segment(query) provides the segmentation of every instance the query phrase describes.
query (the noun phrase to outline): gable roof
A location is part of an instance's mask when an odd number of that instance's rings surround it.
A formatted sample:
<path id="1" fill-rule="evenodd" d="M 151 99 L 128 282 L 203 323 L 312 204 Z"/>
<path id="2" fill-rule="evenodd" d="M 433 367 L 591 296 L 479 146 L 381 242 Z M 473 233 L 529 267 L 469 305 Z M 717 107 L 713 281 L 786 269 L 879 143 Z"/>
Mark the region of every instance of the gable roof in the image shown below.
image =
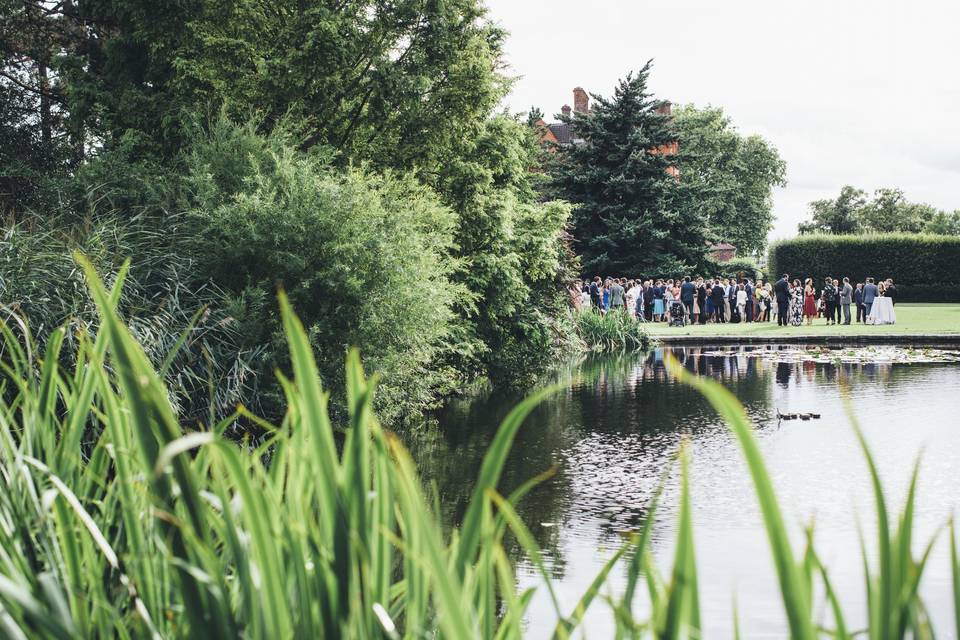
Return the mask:
<path id="1" fill-rule="evenodd" d="M 572 127 L 570 123 L 553 123 L 546 126 L 556 139 L 557 143 L 562 144 L 568 144 L 573 142 L 573 138 Z"/>

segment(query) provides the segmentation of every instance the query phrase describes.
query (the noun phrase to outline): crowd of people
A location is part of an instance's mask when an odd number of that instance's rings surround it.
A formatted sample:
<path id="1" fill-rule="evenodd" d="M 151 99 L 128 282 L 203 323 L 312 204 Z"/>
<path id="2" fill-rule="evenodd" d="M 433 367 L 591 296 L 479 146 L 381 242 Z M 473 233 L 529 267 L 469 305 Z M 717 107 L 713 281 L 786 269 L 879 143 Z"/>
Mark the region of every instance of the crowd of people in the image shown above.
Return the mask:
<path id="1" fill-rule="evenodd" d="M 851 324 L 854 320 L 858 323 L 866 323 L 876 297 L 889 297 L 895 305 L 898 292 L 891 278 L 877 282 L 871 276 L 853 285 L 847 276 L 842 279 L 827 277 L 819 288 L 811 278 L 791 280 L 789 274 L 785 274 L 774 283 L 760 279 L 711 278 L 633 279 L 595 276 L 592 281 L 576 281 L 571 288 L 571 297 L 576 308 L 603 314 L 618 310 L 628 313 L 639 321 L 690 324 L 753 322 L 776 322 L 782 326 L 799 326 L 805 322 L 810 325 L 818 318 L 824 318 L 827 324 Z"/>

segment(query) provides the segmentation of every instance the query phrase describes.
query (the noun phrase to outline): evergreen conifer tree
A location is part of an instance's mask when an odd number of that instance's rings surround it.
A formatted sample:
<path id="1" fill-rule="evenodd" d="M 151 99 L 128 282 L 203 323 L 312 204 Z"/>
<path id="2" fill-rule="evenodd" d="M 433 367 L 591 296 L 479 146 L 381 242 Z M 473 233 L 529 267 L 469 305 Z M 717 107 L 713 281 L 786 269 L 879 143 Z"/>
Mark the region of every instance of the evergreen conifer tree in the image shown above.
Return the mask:
<path id="1" fill-rule="evenodd" d="M 575 144 L 559 147 L 551 167 L 552 187 L 556 195 L 577 205 L 573 218 L 575 245 L 587 274 L 630 275 L 675 275 L 700 263 L 706 250 L 705 225 L 695 212 L 678 208 L 677 179 L 669 171 L 675 161 L 670 153 L 663 153 L 678 139 L 670 117 L 657 111 L 665 102 L 654 98 L 646 86 L 652 62 L 648 62 L 639 72 L 630 74 L 619 82 L 611 100 L 594 94 L 591 112 L 563 119 L 573 124 Z"/>

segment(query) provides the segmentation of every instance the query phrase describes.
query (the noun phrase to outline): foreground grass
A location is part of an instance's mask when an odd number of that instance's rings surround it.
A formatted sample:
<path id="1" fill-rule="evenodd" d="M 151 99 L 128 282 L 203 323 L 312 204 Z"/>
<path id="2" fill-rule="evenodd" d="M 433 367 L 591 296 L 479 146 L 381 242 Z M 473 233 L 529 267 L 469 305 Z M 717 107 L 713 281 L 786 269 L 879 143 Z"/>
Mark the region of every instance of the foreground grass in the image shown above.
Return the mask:
<path id="1" fill-rule="evenodd" d="M 685 327 L 669 327 L 664 323 L 646 323 L 644 327 L 651 337 L 737 335 L 747 337 L 788 336 L 828 336 L 960 334 L 960 304 L 913 304 L 901 303 L 896 305 L 897 324 L 875 326 L 852 323 L 848 325 L 826 325 L 824 319 L 816 319 L 812 326 L 803 325 L 799 327 L 778 327 L 776 322 L 756 323 L 689 325 Z"/>
<path id="2" fill-rule="evenodd" d="M 370 407 L 377 380 L 365 378 L 356 353 L 348 357 L 347 390 L 350 418 L 343 431 L 332 426 L 307 335 L 284 299 L 280 300 L 294 377 L 282 379 L 289 407 L 281 425 L 261 424 L 270 434 L 263 445 L 230 442 L 221 435 L 232 419 L 199 431 L 185 431 L 177 421 L 161 379 L 114 311 L 123 277 L 109 293 L 88 267 L 86 273 L 103 322 L 94 342 L 85 341 L 76 367 L 68 372 L 57 364 L 62 333 L 55 334 L 42 358 L 29 349 L 30 342 L 2 324 L 4 385 L 0 400 L 0 636 L 12 638 L 426 638 L 516 638 L 523 635 L 523 620 L 534 589 L 517 591 L 513 567 L 502 542 L 509 531 L 541 574 L 557 619 L 552 636 L 566 639 L 578 629 L 589 606 L 607 606 L 619 638 L 699 638 L 701 625 L 686 451 L 681 451 L 681 494 L 674 566 L 662 570 L 653 563 L 650 542 L 657 500 L 653 499 L 643 530 L 629 535 L 572 609 L 563 610 L 537 545 L 513 507 L 543 476 L 502 497 L 496 490 L 504 461 L 524 418 L 550 389 L 521 402 L 504 420 L 485 457 L 461 525 L 450 532 L 440 525 L 436 507 L 427 500 L 412 460 L 396 438 L 381 427 Z M 852 637 L 809 532 L 805 548 L 799 554 L 791 544 L 770 478 L 744 411 L 727 390 L 670 364 L 682 379 L 699 389 L 725 418 L 739 442 L 754 481 L 792 638 Z M 931 545 L 913 556 L 913 483 L 903 512 L 892 517 L 865 441 L 861 440 L 876 490 L 877 554 L 863 557 L 869 614 L 867 636 L 879 639 L 930 637 L 925 608 L 917 592 Z M 625 562 L 627 580 L 620 594 L 601 597 L 613 566 Z M 824 592 L 832 616 L 821 621 L 813 597 Z M 953 550 L 956 608 L 960 617 L 960 565 Z M 645 592 L 649 613 L 637 617 L 638 591 Z"/>

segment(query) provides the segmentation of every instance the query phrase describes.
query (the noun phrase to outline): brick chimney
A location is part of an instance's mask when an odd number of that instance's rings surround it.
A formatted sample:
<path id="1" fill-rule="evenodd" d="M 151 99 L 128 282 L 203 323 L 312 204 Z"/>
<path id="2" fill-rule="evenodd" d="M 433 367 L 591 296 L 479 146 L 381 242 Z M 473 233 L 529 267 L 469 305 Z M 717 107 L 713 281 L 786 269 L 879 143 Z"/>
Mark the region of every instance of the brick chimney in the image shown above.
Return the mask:
<path id="1" fill-rule="evenodd" d="M 566 118 L 569 118 L 571 115 L 571 107 L 568 105 L 564 105 L 561 107 L 561 111 L 562 115 Z"/>
<path id="2" fill-rule="evenodd" d="M 672 103 L 669 101 L 663 101 L 656 109 L 656 113 L 663 115 L 670 116 L 672 113 Z"/>
<path id="3" fill-rule="evenodd" d="M 574 106 L 573 108 L 574 112 L 586 115 L 589 111 L 589 98 L 587 92 L 581 87 L 577 87 L 573 89 L 574 102 Z"/>

